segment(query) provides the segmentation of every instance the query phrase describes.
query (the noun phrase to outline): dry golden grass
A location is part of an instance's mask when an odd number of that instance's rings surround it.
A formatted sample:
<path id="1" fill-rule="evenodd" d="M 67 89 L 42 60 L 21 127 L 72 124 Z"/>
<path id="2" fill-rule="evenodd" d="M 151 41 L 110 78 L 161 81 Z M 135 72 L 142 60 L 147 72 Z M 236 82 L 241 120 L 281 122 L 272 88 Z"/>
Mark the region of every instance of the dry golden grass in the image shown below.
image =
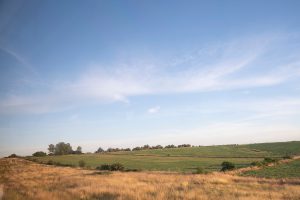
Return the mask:
<path id="1" fill-rule="evenodd" d="M 84 170 L 72 168 L 50 166 L 42 165 L 19 159 L 0 159 L 0 193 L 3 187 L 3 199 L 49 199 L 53 200 L 58 199 L 148 199 L 240 199 L 300 199 L 300 179 L 278 180 L 263 179 L 259 178 L 239 177 L 231 174 L 217 173 L 202 175 L 167 173 L 151 172 L 119 172 L 107 174 L 91 170 Z"/>

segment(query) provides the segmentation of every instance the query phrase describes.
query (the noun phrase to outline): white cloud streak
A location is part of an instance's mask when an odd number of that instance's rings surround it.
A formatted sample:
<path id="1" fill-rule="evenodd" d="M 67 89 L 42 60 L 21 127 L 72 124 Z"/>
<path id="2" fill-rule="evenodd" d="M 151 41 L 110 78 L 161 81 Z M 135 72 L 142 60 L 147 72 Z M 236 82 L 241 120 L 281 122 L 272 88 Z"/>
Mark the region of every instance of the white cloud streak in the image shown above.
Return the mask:
<path id="1" fill-rule="evenodd" d="M 159 112 L 160 110 L 160 106 L 154 106 L 156 107 L 149 108 L 148 111 L 149 114 L 154 114 Z"/>
<path id="2" fill-rule="evenodd" d="M 94 66 L 90 70 L 79 76 L 78 80 L 61 82 L 53 85 L 51 89 L 44 92 L 35 93 L 30 95 L 10 95 L 0 101 L 0 113 L 41 113 L 54 112 L 82 105 L 85 102 L 114 102 L 118 101 L 128 103 L 131 96 L 165 94 L 200 92 L 239 89 L 246 89 L 256 87 L 260 87 L 271 86 L 283 83 L 300 75 L 300 60 L 289 60 L 284 63 L 271 63 L 271 66 L 260 66 L 261 57 L 271 51 L 273 47 L 271 38 L 267 37 L 254 40 L 237 40 L 233 42 L 211 47 L 206 51 L 204 50 L 172 61 L 154 65 L 150 62 L 141 66 L 136 65 L 116 64 L 112 66 Z M 262 73 L 258 70 L 250 70 L 259 67 L 267 69 Z"/>

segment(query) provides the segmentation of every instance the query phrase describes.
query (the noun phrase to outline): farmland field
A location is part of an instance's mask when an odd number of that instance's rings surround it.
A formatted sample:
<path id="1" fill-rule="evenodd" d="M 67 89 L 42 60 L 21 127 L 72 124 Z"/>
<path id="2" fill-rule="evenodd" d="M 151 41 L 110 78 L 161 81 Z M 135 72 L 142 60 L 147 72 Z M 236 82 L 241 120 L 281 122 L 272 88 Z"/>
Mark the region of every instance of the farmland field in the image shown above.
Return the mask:
<path id="1" fill-rule="evenodd" d="M 95 168 L 102 164 L 109 164 L 118 162 L 124 165 L 128 169 L 133 169 L 155 171 L 169 171 L 190 172 L 195 171 L 196 168 L 201 167 L 208 171 L 218 171 L 222 162 L 227 161 L 233 162 L 238 167 L 248 167 L 252 161 L 260 161 L 265 157 L 281 157 L 288 153 L 296 154 L 300 154 L 300 142 L 285 142 L 283 143 L 268 143 L 248 145 L 231 145 L 209 146 L 177 148 L 163 149 L 153 149 L 137 151 L 127 151 L 107 153 L 95 154 L 70 155 L 37 157 L 29 157 L 29 159 L 44 163 L 48 163 L 50 160 L 58 163 L 78 166 L 78 161 L 83 160 L 88 168 Z"/>

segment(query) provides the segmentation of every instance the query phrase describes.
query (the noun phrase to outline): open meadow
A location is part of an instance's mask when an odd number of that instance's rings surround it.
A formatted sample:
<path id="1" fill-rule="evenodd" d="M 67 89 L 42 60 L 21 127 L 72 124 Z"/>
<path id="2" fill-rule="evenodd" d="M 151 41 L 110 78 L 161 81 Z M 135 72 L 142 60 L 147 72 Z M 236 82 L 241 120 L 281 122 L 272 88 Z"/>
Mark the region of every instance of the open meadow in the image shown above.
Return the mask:
<path id="1" fill-rule="evenodd" d="M 219 171 L 221 168 L 221 163 L 224 161 L 228 161 L 234 163 L 237 168 L 248 167 L 253 161 L 261 161 L 266 157 L 271 157 L 279 160 L 287 154 L 294 155 L 300 154 L 300 142 L 296 141 L 294 142 L 268 143 L 241 145 L 231 145 L 209 146 L 194 147 L 174 148 L 154 149 L 135 151 L 131 151 L 109 152 L 93 154 L 68 155 L 36 157 L 28 157 L 28 159 L 46 164 L 52 162 L 64 165 L 78 166 L 80 160 L 85 162 L 85 167 L 94 169 L 103 164 L 121 163 L 126 169 L 133 170 L 167 171 L 188 172 L 195 172 L 198 168 L 202 168 L 207 171 Z"/>

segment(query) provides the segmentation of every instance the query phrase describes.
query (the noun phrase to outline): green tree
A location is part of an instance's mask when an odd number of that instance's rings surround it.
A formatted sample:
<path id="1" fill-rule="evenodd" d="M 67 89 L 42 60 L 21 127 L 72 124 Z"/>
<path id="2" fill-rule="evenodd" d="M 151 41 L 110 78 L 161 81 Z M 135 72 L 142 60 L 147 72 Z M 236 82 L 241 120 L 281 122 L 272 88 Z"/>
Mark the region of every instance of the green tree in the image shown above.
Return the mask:
<path id="1" fill-rule="evenodd" d="M 94 152 L 96 153 L 101 153 L 105 151 L 100 147 L 97 149 L 98 150 Z"/>
<path id="2" fill-rule="evenodd" d="M 55 146 L 52 144 L 50 144 L 48 148 L 48 150 L 50 154 L 54 154 L 55 150 Z"/>
<path id="3" fill-rule="evenodd" d="M 36 157 L 42 157 L 47 155 L 45 152 L 39 151 L 32 154 L 32 155 Z"/>
<path id="4" fill-rule="evenodd" d="M 71 145 L 68 143 L 61 142 L 55 145 L 55 149 L 54 153 L 55 155 L 59 155 L 72 154 L 73 152 Z"/>
<path id="5" fill-rule="evenodd" d="M 82 154 L 82 147 L 80 146 L 78 146 L 75 152 L 77 154 Z"/>

